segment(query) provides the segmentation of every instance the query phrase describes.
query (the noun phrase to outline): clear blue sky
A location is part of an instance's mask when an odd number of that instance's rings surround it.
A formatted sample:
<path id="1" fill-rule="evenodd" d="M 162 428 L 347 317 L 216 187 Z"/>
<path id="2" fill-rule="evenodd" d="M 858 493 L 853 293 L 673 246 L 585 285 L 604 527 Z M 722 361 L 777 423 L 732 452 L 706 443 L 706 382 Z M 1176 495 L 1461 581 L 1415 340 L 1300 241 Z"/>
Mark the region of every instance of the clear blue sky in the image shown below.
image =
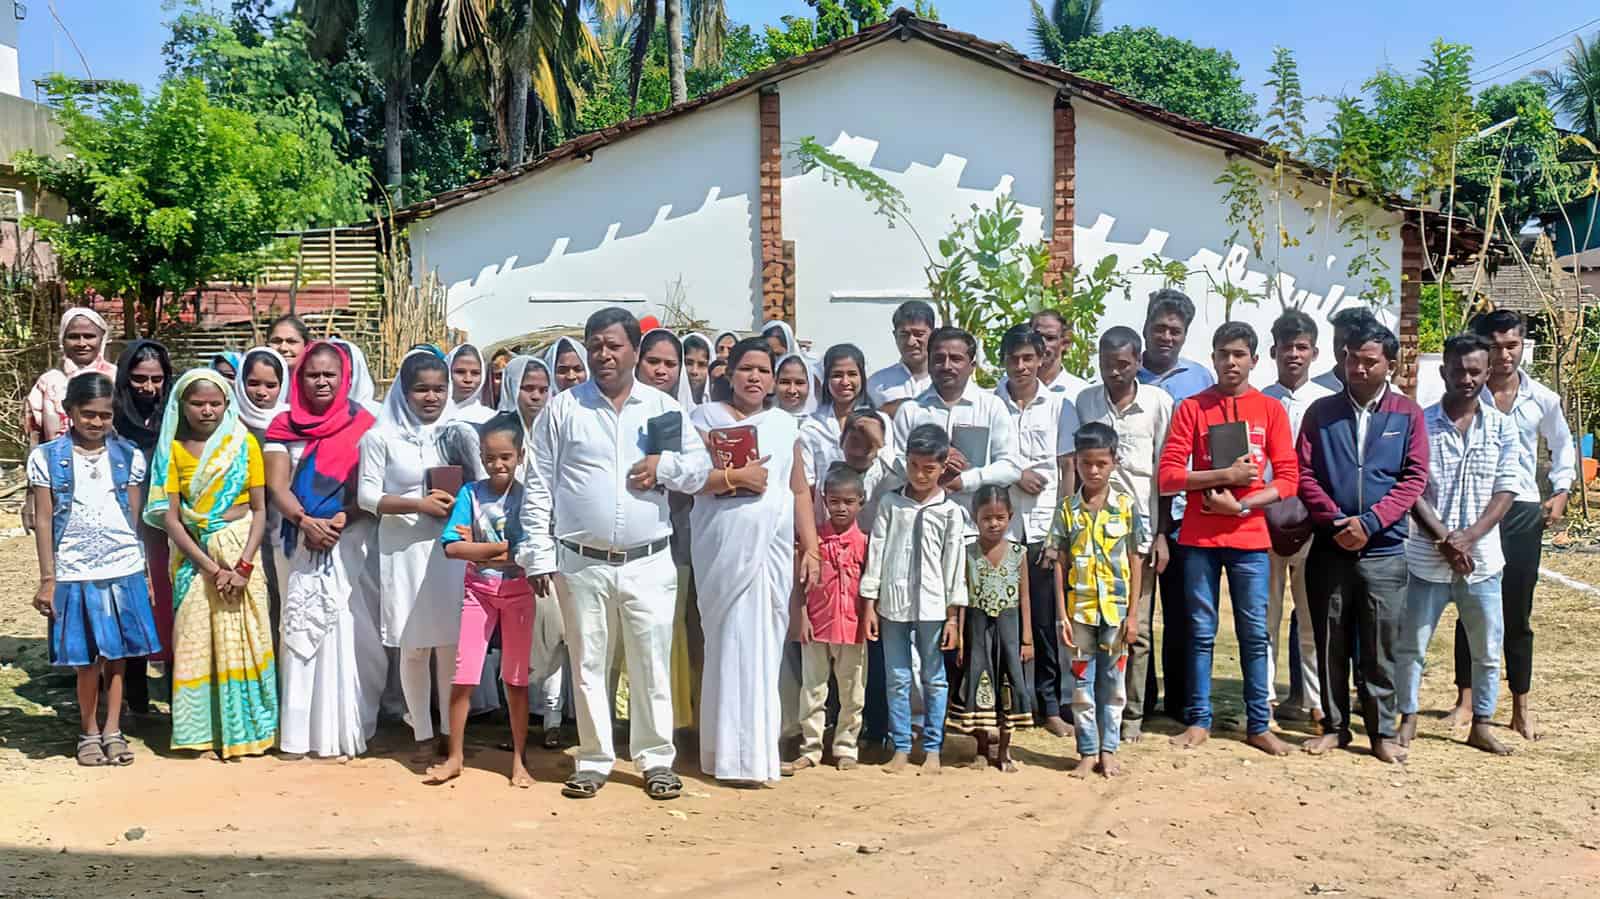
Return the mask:
<path id="1" fill-rule="evenodd" d="M 1353 93 L 1375 69 L 1388 64 L 1410 74 L 1436 36 L 1471 44 L 1480 70 L 1600 16 L 1595 0 L 1548 0 L 1519 7 L 1485 0 L 1353 0 L 1338 5 L 1297 0 L 1239 0 L 1221 5 L 1182 0 L 1105 0 L 1105 25 L 1150 25 L 1203 45 L 1229 50 L 1238 59 L 1248 87 L 1259 92 L 1274 44 L 1282 44 L 1296 51 L 1307 95 Z M 162 67 L 160 49 L 171 14 L 160 0 L 54 0 L 57 12 L 80 46 L 94 76 L 155 84 Z M 28 0 L 28 18 L 21 23 L 21 71 L 24 95 L 31 95 L 33 80 L 52 70 L 83 76 L 85 68 L 61 29 L 52 20 L 46 0 Z M 941 18 L 952 26 L 1030 52 L 1028 0 L 936 0 Z M 775 22 L 780 15 L 809 13 L 803 0 L 727 0 L 731 18 L 740 23 Z M 1494 73 L 1494 81 L 1512 80 L 1534 67 L 1556 64 L 1571 40 L 1569 35 Z M 1600 31 L 1600 22 L 1582 29 L 1586 36 Z M 226 8 L 227 0 L 212 0 L 214 5 Z M 1325 114 L 1313 109 L 1314 120 Z"/>

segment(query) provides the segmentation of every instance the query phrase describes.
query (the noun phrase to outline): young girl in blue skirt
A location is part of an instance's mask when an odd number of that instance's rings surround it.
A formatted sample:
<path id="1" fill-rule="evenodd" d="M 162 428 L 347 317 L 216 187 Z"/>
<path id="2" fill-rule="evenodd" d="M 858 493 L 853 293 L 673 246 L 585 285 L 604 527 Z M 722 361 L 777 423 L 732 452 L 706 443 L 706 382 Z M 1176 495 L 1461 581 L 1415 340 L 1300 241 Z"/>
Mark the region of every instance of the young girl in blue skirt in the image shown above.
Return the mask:
<path id="1" fill-rule="evenodd" d="M 113 383 L 103 374 L 87 371 L 69 380 L 63 405 L 71 425 L 65 434 L 32 450 L 26 467 L 39 526 L 35 531 L 41 581 L 33 605 L 50 619 L 49 652 L 52 665 L 76 668 L 78 701 L 82 723 L 75 759 L 83 766 L 128 765 L 135 759 L 120 728 L 125 660 L 147 656 L 161 650 L 145 576 L 142 542 L 136 526 L 141 510 L 140 484 L 145 475 L 146 459 L 135 445 L 113 434 Z M 98 722 L 101 680 L 106 683 L 105 724 Z"/>

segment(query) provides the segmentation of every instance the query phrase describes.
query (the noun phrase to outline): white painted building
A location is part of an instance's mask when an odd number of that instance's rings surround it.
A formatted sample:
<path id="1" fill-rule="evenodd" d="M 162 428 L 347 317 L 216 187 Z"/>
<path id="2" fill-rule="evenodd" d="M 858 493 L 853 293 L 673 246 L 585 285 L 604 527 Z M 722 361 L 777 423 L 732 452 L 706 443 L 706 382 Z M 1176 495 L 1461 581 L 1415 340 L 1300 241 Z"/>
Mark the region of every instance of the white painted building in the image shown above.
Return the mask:
<path id="1" fill-rule="evenodd" d="M 19 27 L 26 10 L 24 4 L 10 0 L 0 0 L 0 94 L 7 94 L 21 97 L 19 55 Z"/>
<path id="2" fill-rule="evenodd" d="M 1272 266 L 1226 240 L 1231 232 L 1217 179 L 1232 155 L 1259 160 L 1262 142 L 1168 114 L 1013 51 L 902 13 L 875 28 L 787 62 L 671 111 L 579 138 L 531 164 L 405 209 L 416 265 L 436 269 L 448 289 L 448 322 L 483 342 L 552 325 L 575 325 L 601 306 L 618 305 L 658 317 L 670 292 L 680 289 L 692 312 L 716 328 L 752 330 L 779 299 L 764 278 L 762 172 L 762 145 L 782 144 L 781 233 L 794 247 L 793 319 L 816 351 L 844 340 L 861 345 L 874 369 L 895 359 L 889 314 L 904 299 L 927 297 L 926 256 L 910 228 L 890 229 L 859 194 L 799 170 L 786 152 L 800 137 L 810 137 L 876 172 L 903 191 L 918 233 L 932 249 L 957 218 L 1009 191 L 1025 210 L 1024 238 L 1052 237 L 1058 225 L 1053 196 L 1060 182 L 1071 199 L 1071 260 L 1086 270 L 1110 253 L 1131 273 L 1149 256 L 1178 261 L 1261 292 Z M 1286 295 L 1316 318 L 1364 300 L 1346 273 L 1350 250 L 1322 223 L 1310 230 L 1299 202 L 1289 202 L 1289 230 L 1306 241 L 1281 261 Z M 1369 219 L 1389 232 L 1380 247 L 1393 295 L 1380 315 L 1394 326 L 1399 316 L 1403 212 L 1373 208 Z M 1204 273 L 1183 285 L 1200 310 L 1185 354 L 1205 360 L 1211 331 L 1223 321 L 1223 302 Z M 1102 326 L 1142 324 L 1145 299 L 1160 279 L 1135 273 L 1130 298 L 1111 297 Z M 1234 310 L 1263 335 L 1282 308 L 1273 302 Z M 1069 157 L 1057 151 L 1058 105 L 1070 106 Z M 1261 382 L 1273 375 L 1263 346 Z M 760 114 L 766 104 L 777 116 L 763 128 Z M 1302 181 L 1307 198 L 1327 188 Z"/>

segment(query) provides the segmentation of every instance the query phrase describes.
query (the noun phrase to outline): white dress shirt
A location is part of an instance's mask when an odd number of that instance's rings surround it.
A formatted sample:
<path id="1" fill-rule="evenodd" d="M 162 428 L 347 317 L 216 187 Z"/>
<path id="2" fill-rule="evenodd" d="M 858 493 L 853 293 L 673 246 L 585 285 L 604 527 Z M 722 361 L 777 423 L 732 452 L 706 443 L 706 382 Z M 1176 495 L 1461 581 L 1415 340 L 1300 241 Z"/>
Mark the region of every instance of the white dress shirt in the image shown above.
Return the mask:
<path id="1" fill-rule="evenodd" d="M 969 381 L 961 397 L 952 404 L 946 404 L 935 388 L 930 387 L 897 409 L 893 424 L 893 440 L 896 456 L 903 466 L 906 441 L 911 431 L 922 424 L 936 424 L 949 436 L 957 426 L 975 426 L 988 428 L 988 459 L 985 465 L 967 468 L 960 477 L 956 493 L 965 495 L 957 499 L 965 505 L 970 502 L 970 494 L 985 484 L 1009 486 L 1017 482 L 1021 472 L 1016 456 L 1016 439 L 1012 429 L 1011 416 L 999 397 Z"/>
<path id="2" fill-rule="evenodd" d="M 635 380 L 620 413 L 592 380 L 553 396 L 535 425 L 521 520 L 527 538 L 517 550 L 517 562 L 531 574 L 556 570 L 555 543 L 566 541 L 601 550 L 623 551 L 662 540 L 672 532 L 668 494 L 660 489 L 637 491 L 627 485 L 627 472 L 645 457 L 646 424 L 651 419 L 668 412 L 681 416 L 682 441 L 680 450 L 661 453 L 655 478 L 662 487 L 692 495 L 702 489 L 712 466 L 703 442 L 679 402 L 660 391 Z"/>
<path id="3" fill-rule="evenodd" d="M 1305 412 L 1313 401 L 1339 392 L 1313 380 L 1307 380 L 1298 388 L 1292 389 L 1277 381 L 1262 390 L 1264 394 L 1281 402 L 1288 416 L 1291 428 L 1291 438 L 1297 441 Z"/>
<path id="4" fill-rule="evenodd" d="M 931 386 L 931 374 L 926 368 L 921 375 L 915 375 L 901 362 L 897 362 L 872 374 L 867 381 L 867 393 L 875 406 L 881 407 L 887 404 L 906 400 L 916 397 Z"/>
<path id="5" fill-rule="evenodd" d="M 1046 479 L 1044 489 L 1036 495 L 1028 493 L 1015 484 L 1010 488 L 1013 512 L 1008 538 L 1025 544 L 1042 540 L 1049 534 L 1057 511 L 1060 494 L 1059 457 L 1073 454 L 1073 440 L 1078 427 L 1078 418 L 1075 406 L 1066 394 L 1041 387 L 1026 407 L 1018 407 L 1004 382 L 995 391 L 1009 415 L 1016 440 L 1018 471 L 1036 471 Z"/>
<path id="6" fill-rule="evenodd" d="M 1508 414 L 1517 432 L 1520 449 L 1516 459 L 1518 476 L 1515 499 L 1519 502 L 1540 502 L 1542 498 L 1536 476 L 1539 437 L 1543 437 L 1548 445 L 1551 458 L 1549 476 L 1552 492 L 1569 491 L 1576 477 L 1576 452 L 1572 436 L 1563 412 L 1559 395 L 1543 385 L 1526 372 L 1519 370 L 1518 389 Z M 1499 410 L 1488 384 L 1483 388 L 1482 401 Z"/>
<path id="7" fill-rule="evenodd" d="M 877 601 L 877 615 L 894 622 L 944 621 L 949 607 L 968 605 L 965 559 L 966 512 L 939 489 L 922 503 L 909 499 L 901 489 L 882 496 L 871 531 L 868 556 L 859 587 L 862 598 Z"/>
<path id="8" fill-rule="evenodd" d="M 1089 382 L 1068 372 L 1064 368 L 1059 370 L 1056 376 L 1043 386 L 1051 392 L 1065 395 L 1067 404 L 1072 404 L 1081 391 L 1091 385 Z M 1008 382 L 1008 376 L 1003 375 L 997 386 L 997 390 L 1005 389 Z"/>
<path id="9" fill-rule="evenodd" d="M 1330 368 L 1329 370 L 1311 379 L 1311 382 L 1330 391 L 1332 393 L 1344 392 L 1346 388 L 1344 384 L 1338 377 L 1334 369 Z"/>
<path id="10" fill-rule="evenodd" d="M 1461 530 L 1477 522 L 1496 493 L 1515 491 L 1520 473 L 1516 458 L 1521 448 L 1513 421 L 1490 405 L 1480 402 L 1466 434 L 1461 434 L 1438 402 L 1424 411 L 1429 443 L 1429 485 L 1434 492 L 1434 509 L 1447 531 Z M 1423 528 L 1412 526 L 1405 549 L 1408 568 L 1413 575 L 1434 583 L 1451 583 L 1455 574 Z M 1471 553 L 1475 569 L 1464 578 L 1470 583 L 1482 582 L 1500 573 L 1505 563 L 1497 525 L 1476 542 Z"/>
<path id="11" fill-rule="evenodd" d="M 1112 402 L 1104 384 L 1092 385 L 1078 394 L 1076 410 L 1081 423 L 1100 422 L 1111 426 L 1118 435 L 1117 466 L 1113 474 L 1113 483 L 1121 490 L 1134 496 L 1150 522 L 1144 545 L 1138 548 L 1141 553 L 1149 551 L 1159 517 L 1159 493 L 1156 488 L 1157 470 L 1162 447 L 1166 439 L 1174 406 L 1172 398 L 1166 391 L 1154 385 L 1139 383 L 1131 403 L 1119 411 Z"/>

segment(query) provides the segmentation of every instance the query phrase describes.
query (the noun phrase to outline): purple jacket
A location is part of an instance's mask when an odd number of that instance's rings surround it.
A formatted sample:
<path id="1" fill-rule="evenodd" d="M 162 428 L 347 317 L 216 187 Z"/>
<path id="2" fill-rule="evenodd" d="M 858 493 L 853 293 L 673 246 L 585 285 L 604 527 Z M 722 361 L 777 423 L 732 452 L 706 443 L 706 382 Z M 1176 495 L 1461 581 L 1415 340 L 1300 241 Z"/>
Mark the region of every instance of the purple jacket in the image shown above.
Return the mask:
<path id="1" fill-rule="evenodd" d="M 1344 553 L 1331 539 L 1335 519 L 1359 516 L 1370 538 L 1358 556 L 1378 556 L 1402 554 L 1409 529 L 1408 513 L 1427 486 L 1429 471 L 1428 433 L 1421 406 L 1390 387 L 1369 420 L 1363 456 L 1356 453 L 1357 417 L 1347 393 L 1317 399 L 1306 411 L 1296 445 L 1300 469 L 1299 495 L 1316 530 L 1318 545 Z"/>

